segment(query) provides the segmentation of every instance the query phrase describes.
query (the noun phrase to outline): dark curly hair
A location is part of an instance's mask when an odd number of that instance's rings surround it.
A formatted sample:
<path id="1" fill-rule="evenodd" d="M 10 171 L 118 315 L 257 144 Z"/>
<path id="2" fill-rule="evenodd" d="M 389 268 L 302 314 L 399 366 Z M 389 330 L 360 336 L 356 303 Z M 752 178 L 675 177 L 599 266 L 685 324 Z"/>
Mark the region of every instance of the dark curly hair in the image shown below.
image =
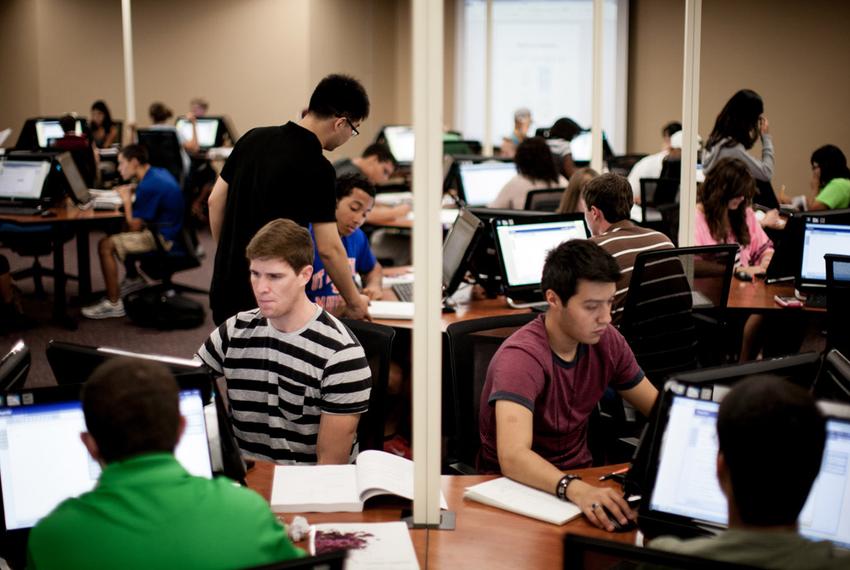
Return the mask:
<path id="1" fill-rule="evenodd" d="M 559 174 L 552 159 L 552 154 L 546 141 L 541 137 L 532 137 L 525 140 L 519 144 L 516 151 L 515 160 L 517 171 L 522 175 L 530 179 L 546 181 L 557 184 L 559 180 Z"/>

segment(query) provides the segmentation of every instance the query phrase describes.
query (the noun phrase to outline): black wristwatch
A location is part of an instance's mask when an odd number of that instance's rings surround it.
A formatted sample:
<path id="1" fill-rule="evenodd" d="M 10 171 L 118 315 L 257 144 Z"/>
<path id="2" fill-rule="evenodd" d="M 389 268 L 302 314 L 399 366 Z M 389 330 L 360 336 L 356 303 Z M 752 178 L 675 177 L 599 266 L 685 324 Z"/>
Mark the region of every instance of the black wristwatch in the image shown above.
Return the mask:
<path id="1" fill-rule="evenodd" d="M 557 485 L 555 495 L 560 499 L 567 502 L 567 489 L 570 484 L 573 480 L 581 480 L 580 476 L 572 474 L 567 474 L 562 477 L 559 481 Z"/>

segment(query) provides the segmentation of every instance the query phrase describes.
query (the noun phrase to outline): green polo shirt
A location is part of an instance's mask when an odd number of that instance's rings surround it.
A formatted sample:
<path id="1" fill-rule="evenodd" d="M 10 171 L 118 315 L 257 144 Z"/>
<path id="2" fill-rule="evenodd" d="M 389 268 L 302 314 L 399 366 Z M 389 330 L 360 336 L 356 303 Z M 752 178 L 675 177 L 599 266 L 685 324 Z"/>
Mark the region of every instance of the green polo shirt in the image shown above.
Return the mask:
<path id="1" fill-rule="evenodd" d="M 825 205 L 830 209 L 840 209 L 847 208 L 850 204 L 850 179 L 844 178 L 835 178 L 830 181 L 820 192 L 817 196 L 817 200 Z"/>
<path id="2" fill-rule="evenodd" d="M 60 569 L 168 569 L 203 568 L 208 570 L 244 568 L 302 556 L 303 552 L 290 542 L 283 527 L 260 495 L 225 478 L 210 480 L 190 475 L 170 453 L 153 453 L 106 465 L 94 491 L 65 501 L 33 528 L 28 543 L 29 568 L 41 570 Z"/>

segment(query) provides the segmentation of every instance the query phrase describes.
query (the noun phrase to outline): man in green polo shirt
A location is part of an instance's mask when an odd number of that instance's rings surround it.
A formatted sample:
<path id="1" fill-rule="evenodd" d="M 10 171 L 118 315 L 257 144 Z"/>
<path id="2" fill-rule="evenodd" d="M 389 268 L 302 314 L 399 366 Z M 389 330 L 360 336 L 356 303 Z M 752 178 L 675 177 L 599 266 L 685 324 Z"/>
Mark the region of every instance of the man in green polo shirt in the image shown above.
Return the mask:
<path id="1" fill-rule="evenodd" d="M 283 527 L 261 496 L 222 477 L 211 480 L 190 475 L 172 454 L 186 424 L 179 412 L 179 389 L 169 371 L 159 364 L 117 359 L 100 366 L 83 388 L 82 399 L 87 430 L 80 435 L 91 456 L 104 467 L 95 490 L 65 501 L 34 527 L 28 541 L 28 568 L 37 570 L 119 568 L 124 570 L 182 568 L 226 569 L 245 568 L 303 556 L 303 552 L 292 545 Z"/>

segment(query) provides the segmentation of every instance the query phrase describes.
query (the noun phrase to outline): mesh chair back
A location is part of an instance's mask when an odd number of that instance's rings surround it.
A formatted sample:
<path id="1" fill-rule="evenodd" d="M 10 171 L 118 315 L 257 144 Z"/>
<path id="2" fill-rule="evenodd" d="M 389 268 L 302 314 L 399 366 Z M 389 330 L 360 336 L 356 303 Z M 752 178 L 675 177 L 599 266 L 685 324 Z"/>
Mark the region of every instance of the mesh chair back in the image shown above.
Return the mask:
<path id="1" fill-rule="evenodd" d="M 645 154 L 626 154 L 628 155 L 612 156 L 607 160 L 609 172 L 623 176 L 628 176 L 628 175 L 636 163 L 647 155 Z"/>
<path id="2" fill-rule="evenodd" d="M 454 421 L 453 432 L 449 434 L 449 454 L 451 458 L 469 466 L 475 465 L 476 457 L 480 446 L 479 425 L 479 405 L 489 363 L 495 353 L 507 337 L 516 330 L 534 319 L 536 315 L 531 313 L 518 314 L 476 319 L 453 323 L 446 328 L 451 366 L 451 396 L 454 406 Z"/>
<path id="3" fill-rule="evenodd" d="M 139 144 L 145 146 L 149 154 L 149 163 L 153 166 L 163 167 L 170 172 L 182 187 L 183 183 L 183 160 L 180 145 L 176 131 L 170 130 L 146 129 L 139 129 L 137 132 Z"/>
<path id="4" fill-rule="evenodd" d="M 559 207 L 565 188 L 550 188 L 546 189 L 541 189 L 531 190 L 527 193 L 524 209 L 527 210 L 547 212 L 555 212 Z"/>
<path id="5" fill-rule="evenodd" d="M 662 386 L 665 378 L 672 373 L 696 368 L 698 364 L 697 335 L 693 314 L 694 308 L 710 312 L 721 312 L 726 306 L 737 245 L 727 245 L 681 248 L 640 253 L 636 258 L 624 308 L 620 330 L 630 344 L 638 362 L 650 380 L 657 386 Z"/>
<path id="6" fill-rule="evenodd" d="M 850 317 L 850 255 L 826 254 L 827 294 L 827 343 L 829 348 L 834 348 L 846 355 L 850 355 L 850 328 L 848 324 Z"/>
<path id="7" fill-rule="evenodd" d="M 368 449 L 383 449 L 384 424 L 387 412 L 386 408 L 387 390 L 393 341 L 396 333 L 392 327 L 385 326 L 358 320 L 340 319 L 350 329 L 363 348 L 372 373 L 372 384 L 368 410 L 360 419 L 358 426 L 358 439 L 361 451 Z"/>
<path id="8" fill-rule="evenodd" d="M 641 203 L 642 225 L 655 229 L 667 235 L 673 242 L 677 244 L 679 208 L 678 203 L 679 180 L 672 178 L 641 178 L 640 182 L 641 190 Z"/>

